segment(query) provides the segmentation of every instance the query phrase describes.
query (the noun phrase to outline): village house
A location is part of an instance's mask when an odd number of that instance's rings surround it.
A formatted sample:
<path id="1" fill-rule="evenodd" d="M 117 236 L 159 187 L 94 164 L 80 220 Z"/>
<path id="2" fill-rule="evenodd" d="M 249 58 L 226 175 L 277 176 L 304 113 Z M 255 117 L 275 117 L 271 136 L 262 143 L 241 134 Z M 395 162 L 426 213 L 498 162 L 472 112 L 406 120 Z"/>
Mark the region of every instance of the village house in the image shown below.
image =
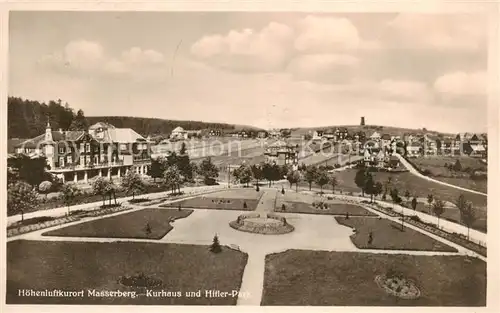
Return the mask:
<path id="1" fill-rule="evenodd" d="M 330 129 L 330 130 L 325 131 L 323 135 L 323 139 L 326 140 L 334 140 L 336 139 L 336 135 L 334 131 Z"/>
<path id="2" fill-rule="evenodd" d="M 424 155 L 437 155 L 437 142 L 438 138 L 435 138 L 437 137 L 426 134 L 421 138 L 421 141 Z"/>
<path id="3" fill-rule="evenodd" d="M 406 149 L 407 157 L 411 158 L 418 157 L 422 154 L 423 150 L 422 145 L 421 143 L 417 141 L 414 141 L 407 144 Z"/>
<path id="4" fill-rule="evenodd" d="M 264 153 L 266 157 L 266 162 L 270 163 L 274 163 L 278 165 L 282 165 L 289 164 L 294 165 L 298 164 L 298 160 L 299 152 L 297 146 L 291 145 L 283 141 L 277 141 L 267 147 Z"/>
<path id="5" fill-rule="evenodd" d="M 324 133 L 324 131 L 320 130 L 316 130 L 313 132 L 312 139 L 313 140 L 322 140 Z"/>
<path id="6" fill-rule="evenodd" d="M 172 130 L 172 131 L 170 135 L 170 139 L 173 141 L 180 140 L 184 140 L 188 139 L 188 132 L 181 127 L 179 126 Z"/>
<path id="7" fill-rule="evenodd" d="M 369 140 L 373 141 L 378 142 L 380 141 L 381 137 L 380 133 L 376 132 L 374 132 L 369 138 Z"/>
<path id="8" fill-rule="evenodd" d="M 337 128 L 334 133 L 335 133 L 335 141 L 340 141 L 347 138 L 348 132 L 347 128 Z"/>
<path id="9" fill-rule="evenodd" d="M 384 148 L 389 148 L 391 143 L 391 135 L 386 133 L 380 137 L 381 145 Z"/>
<path id="10" fill-rule="evenodd" d="M 145 138 L 129 128 L 117 128 L 109 124 L 100 122 L 91 126 L 86 131 L 53 131 L 48 123 L 44 134 L 20 143 L 16 148 L 16 152 L 27 154 L 32 156 L 36 155 L 45 157 L 49 167 L 48 171 L 64 181 L 85 182 L 96 176 L 105 176 L 109 178 L 113 176 L 119 177 L 125 175 L 131 169 L 140 174 L 146 174 L 150 165 L 150 144 Z"/>
<path id="11" fill-rule="evenodd" d="M 266 131 L 258 131 L 257 136 L 257 138 L 261 138 L 261 139 L 269 137 L 268 136 L 268 132 Z"/>

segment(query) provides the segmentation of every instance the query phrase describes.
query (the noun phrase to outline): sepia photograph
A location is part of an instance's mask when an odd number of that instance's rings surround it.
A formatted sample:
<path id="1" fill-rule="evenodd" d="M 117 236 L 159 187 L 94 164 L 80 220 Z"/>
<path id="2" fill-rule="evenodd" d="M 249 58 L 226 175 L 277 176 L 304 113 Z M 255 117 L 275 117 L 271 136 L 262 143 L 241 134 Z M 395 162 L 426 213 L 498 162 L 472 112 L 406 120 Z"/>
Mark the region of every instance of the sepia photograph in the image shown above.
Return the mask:
<path id="1" fill-rule="evenodd" d="M 476 312 L 487 307 L 489 283 L 487 269 L 488 198 L 488 162 L 499 162 L 487 139 L 498 145 L 497 125 L 489 125 L 488 86 L 491 14 L 485 11 L 447 12 L 199 11 L 104 11 L 12 10 L 8 12 L 6 111 L 6 190 L 5 305 L 254 306 L 393 307 L 467 307 Z"/>

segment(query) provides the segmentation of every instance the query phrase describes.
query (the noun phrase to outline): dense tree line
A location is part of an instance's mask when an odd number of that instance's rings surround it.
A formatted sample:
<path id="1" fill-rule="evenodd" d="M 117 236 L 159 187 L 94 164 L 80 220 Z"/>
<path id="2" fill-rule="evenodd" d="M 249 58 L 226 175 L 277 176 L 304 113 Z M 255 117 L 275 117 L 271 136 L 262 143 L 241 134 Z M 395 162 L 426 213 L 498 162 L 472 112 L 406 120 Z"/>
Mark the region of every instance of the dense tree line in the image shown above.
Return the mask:
<path id="1" fill-rule="evenodd" d="M 173 129 L 180 126 L 187 130 L 217 129 L 222 130 L 235 130 L 237 126 L 223 123 L 208 123 L 197 121 L 170 120 L 154 118 L 128 117 L 116 116 L 99 116 L 85 117 L 83 110 L 74 111 L 67 103 L 63 103 L 60 99 L 56 101 L 51 100 L 47 103 L 24 99 L 17 97 L 8 97 L 8 138 L 32 138 L 44 133 L 49 118 L 53 130 L 61 129 L 66 130 L 82 130 L 95 123 L 100 122 L 106 122 L 120 128 L 131 128 L 143 135 L 166 134 L 170 134 Z"/>
<path id="2" fill-rule="evenodd" d="M 60 99 L 56 101 L 51 100 L 47 103 L 37 101 L 27 100 L 16 97 L 8 97 L 8 138 L 32 138 L 44 133 L 49 118 L 53 129 L 60 129 L 69 130 L 75 120 L 78 113 L 80 114 L 80 117 L 84 116 L 83 111 L 76 113 L 67 103 L 63 103 Z"/>
<path id="3" fill-rule="evenodd" d="M 187 130 L 217 129 L 226 130 L 234 130 L 236 126 L 222 123 L 208 123 L 197 121 L 171 120 L 154 118 L 131 117 L 113 116 L 90 116 L 92 117 L 87 117 L 88 121 L 92 124 L 99 122 L 106 122 L 120 128 L 131 128 L 142 135 L 165 134 L 170 134 L 173 129 L 179 126 Z"/>

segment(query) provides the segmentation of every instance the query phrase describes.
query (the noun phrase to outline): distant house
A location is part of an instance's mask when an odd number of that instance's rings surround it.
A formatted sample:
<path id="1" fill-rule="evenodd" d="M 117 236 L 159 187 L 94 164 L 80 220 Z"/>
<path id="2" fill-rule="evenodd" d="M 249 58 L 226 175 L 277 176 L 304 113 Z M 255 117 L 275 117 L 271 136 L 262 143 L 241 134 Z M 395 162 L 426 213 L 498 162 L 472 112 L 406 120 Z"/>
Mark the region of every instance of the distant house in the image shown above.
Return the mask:
<path id="1" fill-rule="evenodd" d="M 396 156 L 393 155 L 389 157 L 389 162 L 388 167 L 394 169 L 399 167 L 400 163 L 399 158 Z"/>
<path id="2" fill-rule="evenodd" d="M 183 129 L 183 128 L 179 126 L 172 130 L 172 131 L 170 135 L 170 139 L 175 140 L 183 140 L 188 139 L 188 132 Z"/>
<path id="3" fill-rule="evenodd" d="M 380 133 L 376 132 L 374 132 L 369 138 L 370 140 L 378 142 L 379 140 L 380 142 L 381 137 Z"/>
<path id="4" fill-rule="evenodd" d="M 213 137 L 218 137 L 223 136 L 223 132 L 219 129 L 212 129 L 208 131 L 208 136 Z"/>
<path id="5" fill-rule="evenodd" d="M 388 156 L 387 155 L 383 149 L 380 149 L 376 155 L 375 157 L 376 167 L 382 168 L 385 167 L 386 164 L 388 160 Z"/>
<path id="6" fill-rule="evenodd" d="M 376 149 L 380 148 L 379 143 L 377 142 L 371 141 L 369 141 L 365 143 L 364 146 L 365 149 L 369 149 L 378 148 Z"/>
<path id="7" fill-rule="evenodd" d="M 347 128 L 337 128 L 335 131 L 335 139 L 336 141 L 340 141 L 346 138 L 348 134 L 348 132 Z"/>
<path id="8" fill-rule="evenodd" d="M 334 131 L 332 130 L 329 130 L 325 131 L 323 135 L 323 139 L 330 140 L 334 140 L 336 139 L 336 135 Z"/>
<path id="9" fill-rule="evenodd" d="M 267 138 L 268 136 L 268 132 L 266 131 L 258 131 L 257 136 L 259 138 Z"/>
<path id="10" fill-rule="evenodd" d="M 389 147 L 391 142 L 391 135 L 390 135 L 386 133 L 387 134 L 383 134 L 380 138 L 382 147 Z"/>
<path id="11" fill-rule="evenodd" d="M 312 139 L 315 140 L 321 140 L 323 138 L 324 132 L 323 130 L 316 130 L 313 132 Z"/>
<path id="12" fill-rule="evenodd" d="M 436 155 L 437 153 L 437 140 L 439 139 L 434 136 L 428 135 L 427 134 L 422 138 L 423 148 L 424 149 L 423 151 L 425 155 Z"/>
<path id="13" fill-rule="evenodd" d="M 280 165 L 290 164 L 293 165 L 298 163 L 298 155 L 299 155 L 297 147 L 289 144 L 283 141 L 278 141 L 268 146 L 264 154 L 266 157 L 266 162 L 270 163 L 274 163 Z"/>
<path id="14" fill-rule="evenodd" d="M 268 132 L 268 136 L 271 138 L 277 138 L 281 137 L 281 134 L 279 130 L 273 129 Z"/>
<path id="15" fill-rule="evenodd" d="M 471 145 L 471 152 L 468 154 L 472 157 L 479 157 L 483 158 L 486 157 L 486 150 L 484 146 L 480 144 L 478 145 Z"/>
<path id="16" fill-rule="evenodd" d="M 423 151 L 423 149 L 421 143 L 420 143 L 416 141 L 409 143 L 406 147 L 407 157 L 417 157 L 421 155 Z"/>

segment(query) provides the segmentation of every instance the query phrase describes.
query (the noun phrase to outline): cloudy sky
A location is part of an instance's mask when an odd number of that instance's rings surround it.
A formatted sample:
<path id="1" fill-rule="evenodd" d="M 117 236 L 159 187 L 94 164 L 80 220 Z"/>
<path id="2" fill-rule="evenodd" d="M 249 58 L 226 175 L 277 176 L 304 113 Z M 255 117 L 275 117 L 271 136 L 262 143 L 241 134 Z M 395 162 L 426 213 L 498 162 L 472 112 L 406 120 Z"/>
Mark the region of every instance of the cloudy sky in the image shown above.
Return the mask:
<path id="1" fill-rule="evenodd" d="M 362 115 L 369 124 L 422 128 L 452 132 L 465 131 L 486 131 L 487 18 L 482 14 L 450 14 L 446 15 L 361 13 L 351 14 L 144 12 L 14 12 L 10 14 L 9 65 L 9 95 L 44 101 L 61 98 L 76 109 L 83 109 L 87 115 L 117 115 L 212 121 L 252 125 L 267 128 L 275 127 L 343 125 L 358 124 Z"/>

